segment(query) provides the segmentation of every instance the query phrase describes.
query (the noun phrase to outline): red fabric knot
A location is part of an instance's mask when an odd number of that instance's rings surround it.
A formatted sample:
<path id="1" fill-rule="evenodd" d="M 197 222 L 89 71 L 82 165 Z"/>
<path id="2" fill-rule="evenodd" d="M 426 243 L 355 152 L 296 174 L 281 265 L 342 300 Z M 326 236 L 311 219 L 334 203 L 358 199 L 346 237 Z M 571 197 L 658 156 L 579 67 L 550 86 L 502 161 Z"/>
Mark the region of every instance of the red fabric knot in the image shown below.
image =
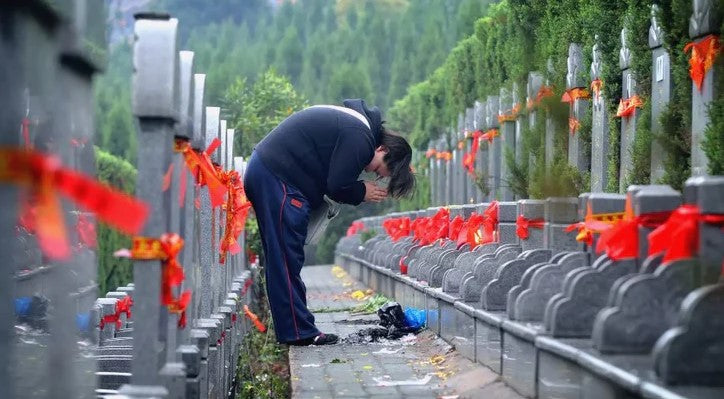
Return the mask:
<path id="1" fill-rule="evenodd" d="M 516 233 L 519 238 L 526 241 L 529 237 L 529 229 L 532 228 L 543 229 L 544 225 L 544 219 L 527 219 L 522 214 L 517 217 L 516 222 Z"/>

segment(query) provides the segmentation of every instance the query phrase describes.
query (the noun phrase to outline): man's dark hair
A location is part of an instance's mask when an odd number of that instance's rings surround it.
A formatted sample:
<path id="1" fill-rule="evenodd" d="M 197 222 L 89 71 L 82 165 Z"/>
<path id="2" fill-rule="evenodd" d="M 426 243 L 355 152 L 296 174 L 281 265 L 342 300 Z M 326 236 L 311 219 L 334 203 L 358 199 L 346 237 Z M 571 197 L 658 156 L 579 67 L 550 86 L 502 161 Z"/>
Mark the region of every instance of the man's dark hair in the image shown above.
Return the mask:
<path id="1" fill-rule="evenodd" d="M 415 176 L 410 167 L 412 152 L 411 147 L 405 139 L 396 133 L 382 127 L 382 136 L 381 145 L 388 150 L 383 159 L 390 173 L 390 181 L 387 188 L 389 195 L 396 198 L 412 196 L 415 186 Z"/>

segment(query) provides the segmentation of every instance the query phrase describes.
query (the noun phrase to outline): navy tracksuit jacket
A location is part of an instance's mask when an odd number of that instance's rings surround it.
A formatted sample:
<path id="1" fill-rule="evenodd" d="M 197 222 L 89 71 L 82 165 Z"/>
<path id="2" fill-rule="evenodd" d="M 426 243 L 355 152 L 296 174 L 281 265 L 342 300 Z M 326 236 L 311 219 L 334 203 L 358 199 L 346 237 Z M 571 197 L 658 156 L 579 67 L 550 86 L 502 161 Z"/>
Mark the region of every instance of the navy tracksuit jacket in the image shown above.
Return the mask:
<path id="1" fill-rule="evenodd" d="M 377 108 L 368 109 L 363 100 L 344 100 L 344 106 L 358 112 L 368 120 L 370 128 L 354 116 L 333 108 L 311 107 L 291 115 L 270 132 L 256 147 L 247 165 L 244 180 L 245 189 L 256 214 L 264 251 L 267 292 L 278 342 L 287 342 L 313 337 L 320 333 L 315 326 L 314 319 L 306 304 L 306 289 L 300 275 L 304 260 L 304 248 L 310 211 L 321 205 L 325 194 L 337 202 L 357 205 L 363 201 L 365 193 L 364 183 L 358 180 L 359 175 L 372 159 L 376 148 L 380 145 L 382 125 L 381 114 Z"/>

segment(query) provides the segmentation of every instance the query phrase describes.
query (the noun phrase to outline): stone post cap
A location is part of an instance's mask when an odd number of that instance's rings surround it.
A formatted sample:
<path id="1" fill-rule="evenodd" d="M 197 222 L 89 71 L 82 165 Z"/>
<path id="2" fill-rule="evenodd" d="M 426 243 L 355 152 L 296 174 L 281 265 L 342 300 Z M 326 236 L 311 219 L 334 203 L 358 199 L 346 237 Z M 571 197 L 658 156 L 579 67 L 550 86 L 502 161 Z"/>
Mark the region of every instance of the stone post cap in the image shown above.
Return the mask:
<path id="1" fill-rule="evenodd" d="M 222 327 L 222 321 L 217 319 L 196 319 L 195 327 L 199 329 L 203 329 L 207 331 L 209 336 L 208 341 L 209 346 L 215 346 L 220 338 Z"/>
<path id="2" fill-rule="evenodd" d="M 112 298 L 121 299 L 126 297 L 130 295 L 126 292 L 113 291 L 111 292 L 107 292 L 106 294 L 106 298 Z"/>
<path id="3" fill-rule="evenodd" d="M 227 297 L 227 298 L 228 299 L 224 300 L 224 306 L 230 309 L 230 314 L 238 313 L 239 309 L 239 304 L 237 300 L 233 299 Z M 229 294 L 232 295 L 236 295 L 234 294 Z"/>
<path id="4" fill-rule="evenodd" d="M 134 292 L 135 288 L 132 286 L 127 286 L 125 287 L 118 287 L 116 290 L 116 291 L 121 292 L 125 292 L 130 295 L 131 294 Z"/>
<path id="5" fill-rule="evenodd" d="M 578 221 L 578 214 L 577 210 L 578 206 L 578 197 L 551 197 L 546 199 L 545 210 L 545 219 L 546 223 L 567 224 L 573 223 Z"/>
<path id="6" fill-rule="evenodd" d="M 668 211 L 675 209 L 681 205 L 681 194 L 668 186 L 642 186 L 632 198 L 632 204 L 635 215 L 639 215 L 648 213 Z"/>
<path id="7" fill-rule="evenodd" d="M 702 185 L 707 176 L 694 176 L 689 178 L 688 178 L 684 184 L 683 191 L 684 198 L 684 202 L 688 204 L 698 204 L 698 194 L 699 186 Z"/>
<path id="8" fill-rule="evenodd" d="M 210 314 L 210 318 L 214 319 L 218 319 L 221 323 L 221 329 L 229 329 L 231 322 L 231 308 L 221 306 L 216 308 L 215 313 Z"/>
<path id="9" fill-rule="evenodd" d="M 508 201 L 504 202 L 498 202 L 498 222 L 504 222 L 508 223 L 515 222 L 517 218 L 517 203 L 513 201 L 509 202 Z"/>
<path id="10" fill-rule="evenodd" d="M 179 112 L 179 94 L 178 81 L 179 67 L 177 46 L 178 42 L 178 20 L 171 18 L 166 14 L 160 14 L 142 13 L 137 15 L 134 30 L 133 66 L 134 72 L 132 80 L 133 91 L 132 108 L 134 115 L 140 118 L 148 117 L 153 118 L 166 118 L 177 120 Z"/>
<path id="11" fill-rule="evenodd" d="M 724 176 L 705 176 L 699 185 L 697 198 L 698 196 L 697 204 L 701 212 L 705 214 L 724 214 Z"/>
<path id="12" fill-rule="evenodd" d="M 578 212 L 579 220 L 583 220 L 585 218 L 585 214 L 587 210 L 587 206 L 589 197 L 590 197 L 591 193 L 583 193 L 578 196 Z"/>
<path id="13" fill-rule="evenodd" d="M 626 195 L 622 194 L 606 193 L 591 193 L 588 198 L 588 204 L 594 214 L 615 213 L 624 212 L 625 208 Z"/>
<path id="14" fill-rule="evenodd" d="M 487 99 L 485 116 L 486 122 L 485 124 L 487 129 L 498 128 L 499 126 L 498 116 L 499 114 L 499 100 L 498 96 L 488 96 Z"/>
<path id="15" fill-rule="evenodd" d="M 132 385 L 122 385 L 118 391 L 119 395 L 129 398 L 147 399 L 149 398 L 158 399 L 167 397 L 169 394 L 168 390 L 162 386 L 154 386 Z"/>
<path id="16" fill-rule="evenodd" d="M 205 130 L 205 106 L 206 106 L 204 98 L 205 88 L 205 84 L 206 74 L 194 74 L 194 93 L 193 100 L 194 98 L 193 111 L 193 136 L 192 147 L 199 148 L 203 146 L 204 128 Z"/>
<path id="17" fill-rule="evenodd" d="M 693 0 L 693 11 L 689 21 L 689 36 L 693 39 L 703 36 L 716 31 L 720 24 L 720 21 L 717 17 L 712 0 Z"/>
<path id="18" fill-rule="evenodd" d="M 545 217 L 545 200 L 524 199 L 518 201 L 518 214 L 521 215 L 527 219 L 541 219 Z"/>
<path id="19" fill-rule="evenodd" d="M 199 374 L 201 358 L 201 352 L 199 348 L 195 345 L 181 345 L 177 348 L 176 353 L 180 355 L 181 360 L 186 367 L 186 375 L 190 377 L 194 377 Z"/>
<path id="20" fill-rule="evenodd" d="M 203 329 L 191 329 L 189 332 L 190 341 L 199 351 L 201 358 L 208 358 L 208 351 L 209 341 L 210 337 L 208 332 Z"/>
<path id="21" fill-rule="evenodd" d="M 180 97 L 179 101 L 180 105 L 179 110 L 179 128 L 176 134 L 192 139 L 193 137 L 194 98 L 195 92 L 194 84 L 195 80 L 193 75 L 194 61 L 194 51 L 183 50 L 179 52 L 179 93 Z"/>
<path id="22" fill-rule="evenodd" d="M 476 208 L 476 212 L 479 214 L 481 214 L 489 207 L 490 203 L 486 202 L 485 203 L 481 203 L 475 204 Z"/>
<path id="23" fill-rule="evenodd" d="M 477 205 L 473 204 L 469 205 L 464 205 L 463 208 L 463 217 L 466 218 L 470 217 L 471 214 L 476 211 L 477 207 Z"/>

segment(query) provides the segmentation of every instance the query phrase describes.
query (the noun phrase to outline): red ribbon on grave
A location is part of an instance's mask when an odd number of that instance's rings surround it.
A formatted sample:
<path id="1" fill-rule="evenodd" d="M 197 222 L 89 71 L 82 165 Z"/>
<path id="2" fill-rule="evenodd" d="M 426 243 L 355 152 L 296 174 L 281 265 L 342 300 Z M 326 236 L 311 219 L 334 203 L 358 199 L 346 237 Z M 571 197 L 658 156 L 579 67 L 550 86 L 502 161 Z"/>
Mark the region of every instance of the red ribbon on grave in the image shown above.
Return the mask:
<path id="1" fill-rule="evenodd" d="M 703 82 L 707 73 L 713 66 L 716 58 L 720 52 L 719 36 L 712 34 L 705 37 L 699 42 L 689 42 L 684 48 L 684 52 L 691 50 L 691 55 L 689 61 L 690 66 L 689 73 L 692 80 L 696 85 L 700 93 L 703 89 Z"/>
<path id="2" fill-rule="evenodd" d="M 163 177 L 162 184 L 162 192 L 163 192 L 167 191 L 170 187 L 173 173 L 174 166 L 173 162 L 171 162 L 168 167 Z"/>
<path id="3" fill-rule="evenodd" d="M 465 244 L 469 244 L 471 250 L 481 243 L 482 235 L 480 229 L 484 222 L 486 216 L 473 212 L 461 230 L 457 238 L 457 245 L 460 247 Z"/>
<path id="4" fill-rule="evenodd" d="M 23 223 L 33 228 L 38 238 L 40 248 L 47 257 L 54 259 L 67 259 L 70 255 L 70 249 L 65 228 L 63 213 L 59 198 L 60 193 L 83 209 L 95 213 L 98 219 L 126 233 L 134 234 L 141 230 L 148 214 L 148 207 L 142 202 L 126 194 L 111 188 L 79 172 L 62 167 L 59 159 L 30 149 L 0 148 L 0 182 L 12 183 L 25 186 L 30 190 L 31 201 L 27 208 L 21 210 Z"/>
<path id="5" fill-rule="evenodd" d="M 483 135 L 483 131 L 477 130 L 472 133 L 472 143 L 470 151 L 464 155 L 463 160 L 463 165 L 469 174 L 473 176 L 475 175 L 475 166 L 477 155 L 479 148 L 479 141 Z"/>
<path id="6" fill-rule="evenodd" d="M 175 138 L 174 151 L 182 154 L 188 168 L 196 179 L 196 183 L 200 186 L 208 186 L 212 207 L 223 206 L 227 192 L 227 187 L 222 183 L 210 158 L 210 154 L 214 152 L 222 142 L 218 138 L 214 139 L 207 149 L 202 152 L 192 149 L 188 140 L 184 138 Z"/>
<path id="7" fill-rule="evenodd" d="M 620 100 L 617 110 L 616 117 L 626 118 L 631 117 L 634 113 L 636 108 L 642 108 L 644 103 L 638 95 L 635 95 L 629 98 Z"/>
<path id="8" fill-rule="evenodd" d="M 573 137 L 578 130 L 579 130 L 580 126 L 580 122 L 577 118 L 573 117 L 569 117 L 568 120 L 569 132 Z"/>
<path id="9" fill-rule="evenodd" d="M 492 201 L 483 213 L 484 219 L 482 226 L 483 228 L 482 235 L 480 239 L 479 244 L 484 244 L 493 242 L 497 241 L 497 236 L 496 232 L 498 227 L 499 219 L 498 221 L 499 207 L 499 203 L 496 201 Z"/>
<path id="10" fill-rule="evenodd" d="M 603 86 L 603 83 L 601 79 L 597 78 L 592 81 L 590 86 L 595 95 L 595 98 L 598 99 L 600 98 L 600 94 L 602 90 Z"/>
<path id="11" fill-rule="evenodd" d="M 386 219 L 383 223 L 383 227 L 388 235 L 389 235 L 394 243 L 403 237 L 409 236 L 411 232 L 410 228 L 411 222 L 409 217 L 401 217 L 399 218 L 390 218 Z"/>
<path id="12" fill-rule="evenodd" d="M 116 311 L 118 315 L 125 313 L 127 319 L 130 319 L 132 315 L 131 309 L 133 305 L 133 301 L 131 296 L 127 295 L 119 300 L 116 305 Z"/>
<path id="13" fill-rule="evenodd" d="M 638 226 L 654 229 L 660 226 L 668 219 L 672 212 L 670 211 L 648 213 L 634 216 L 629 197 L 626 202 L 626 209 L 624 217 L 609 229 L 602 232 L 598 241 L 596 248 L 597 253 L 605 252 L 609 258 L 615 261 L 630 258 L 638 257 L 639 247 Z"/>
<path id="14" fill-rule="evenodd" d="M 571 224 L 564 230 L 568 233 L 577 230 L 576 241 L 584 243 L 589 246 L 593 246 L 593 234 L 599 234 L 604 231 L 609 229 L 625 216 L 625 212 L 598 214 L 593 214 L 590 202 L 587 206 L 587 211 L 584 217 L 584 221 Z"/>
<path id="15" fill-rule="evenodd" d="M 97 248 L 97 237 L 96 233 L 95 224 L 90 221 L 87 216 L 79 212 L 76 226 L 76 230 L 81 245 L 85 246 L 87 248 Z"/>
<path id="16" fill-rule="evenodd" d="M 437 241 L 443 238 L 447 238 L 449 233 L 449 210 L 446 208 L 441 208 L 429 221 L 427 233 L 424 236 L 423 241 L 423 245 L 427 245 Z"/>
<path id="17" fill-rule="evenodd" d="M 516 103 L 513 107 L 511 111 L 511 112 L 498 115 L 498 119 L 499 123 L 510 122 L 515 122 L 520 110 L 520 104 Z"/>
<path id="18" fill-rule="evenodd" d="M 257 329 L 257 330 L 261 332 L 265 332 L 266 328 L 264 324 L 259 320 L 258 316 L 251 311 L 248 306 L 249 305 L 244 305 L 244 308 L 243 308 L 245 316 L 252 321 L 252 322 Z"/>
<path id="19" fill-rule="evenodd" d="M 483 134 L 482 134 L 480 138 L 487 141 L 492 144 L 494 138 L 498 137 L 500 134 L 498 130 L 493 128 L 494 129 L 490 129 Z"/>
<path id="20" fill-rule="evenodd" d="M 227 201 L 223 208 L 226 210 L 226 224 L 223 238 L 220 243 L 220 263 L 224 264 L 226 259 L 227 253 L 237 254 L 241 251 L 241 247 L 238 242 L 238 238 L 243 231 L 251 204 L 246 197 L 243 185 L 242 180 L 237 171 L 233 170 L 221 173 L 221 181 L 227 186 Z"/>
<path id="21" fill-rule="evenodd" d="M 24 147 L 27 149 L 31 149 L 32 148 L 32 144 L 30 136 L 30 132 L 29 128 L 31 123 L 29 118 L 26 117 L 22 119 L 21 124 L 21 130 L 23 138 L 24 143 Z"/>
<path id="22" fill-rule="evenodd" d="M 581 100 L 590 99 L 591 95 L 589 90 L 583 87 L 579 87 L 566 90 L 562 96 L 561 101 L 566 103 L 573 104 L 577 100 Z"/>
<path id="23" fill-rule="evenodd" d="M 522 214 L 517 217 L 516 222 L 516 233 L 519 238 L 523 240 L 527 240 L 529 236 L 529 229 L 532 228 L 543 229 L 544 225 L 544 219 L 526 219 Z"/>
<path id="24" fill-rule="evenodd" d="M 649 247 L 649 255 L 660 253 L 664 253 L 663 263 L 686 258 L 692 258 L 698 253 L 699 245 L 699 231 L 700 223 L 704 223 L 724 227 L 724 215 L 720 214 L 702 214 L 699 208 L 695 205 L 687 205 L 681 206 L 673 211 L 671 215 L 667 221 L 648 235 Z"/>
<path id="25" fill-rule="evenodd" d="M 458 215 L 449 223 L 449 229 L 448 238 L 451 240 L 457 240 L 462 229 L 465 223 L 465 219 L 462 216 Z"/>
<path id="26" fill-rule="evenodd" d="M 543 99 L 547 97 L 553 96 L 553 88 L 550 86 L 542 85 L 536 94 L 535 98 L 531 100 L 528 100 L 527 105 L 527 110 L 531 110 L 536 107 L 539 106 Z"/>
<path id="27" fill-rule="evenodd" d="M 116 310 L 115 313 L 104 315 L 101 319 L 99 325 L 100 330 L 103 330 L 106 324 L 109 324 L 114 323 L 117 330 L 121 329 L 122 325 L 120 317 L 120 313 Z"/>
<path id="28" fill-rule="evenodd" d="M 354 235 L 363 231 L 365 227 L 364 228 L 364 224 L 360 221 L 354 221 L 347 230 L 346 235 L 348 237 Z"/>
<path id="29" fill-rule="evenodd" d="M 434 149 L 428 149 L 425 153 L 425 157 L 428 159 L 436 155 L 437 151 Z"/>
<path id="30" fill-rule="evenodd" d="M 241 292 L 241 296 L 247 295 L 246 294 L 253 283 L 253 279 L 249 278 L 245 280 L 244 285 Z"/>
<path id="31" fill-rule="evenodd" d="M 161 303 L 166 306 L 169 312 L 181 315 L 178 324 L 179 328 L 184 328 L 186 319 L 185 314 L 186 307 L 191 297 L 191 292 L 188 290 L 184 291 L 179 297 L 175 297 L 172 289 L 182 284 L 184 277 L 184 271 L 177 258 L 184 245 L 184 240 L 177 234 L 164 233 L 159 239 L 146 237 L 133 237 L 132 248 L 130 252 L 130 258 L 137 260 L 159 260 L 162 262 L 161 293 Z"/>
<path id="32" fill-rule="evenodd" d="M 436 158 L 438 159 L 442 159 L 449 162 L 451 159 L 452 161 L 452 153 L 448 151 L 438 151 L 436 154 Z"/>

